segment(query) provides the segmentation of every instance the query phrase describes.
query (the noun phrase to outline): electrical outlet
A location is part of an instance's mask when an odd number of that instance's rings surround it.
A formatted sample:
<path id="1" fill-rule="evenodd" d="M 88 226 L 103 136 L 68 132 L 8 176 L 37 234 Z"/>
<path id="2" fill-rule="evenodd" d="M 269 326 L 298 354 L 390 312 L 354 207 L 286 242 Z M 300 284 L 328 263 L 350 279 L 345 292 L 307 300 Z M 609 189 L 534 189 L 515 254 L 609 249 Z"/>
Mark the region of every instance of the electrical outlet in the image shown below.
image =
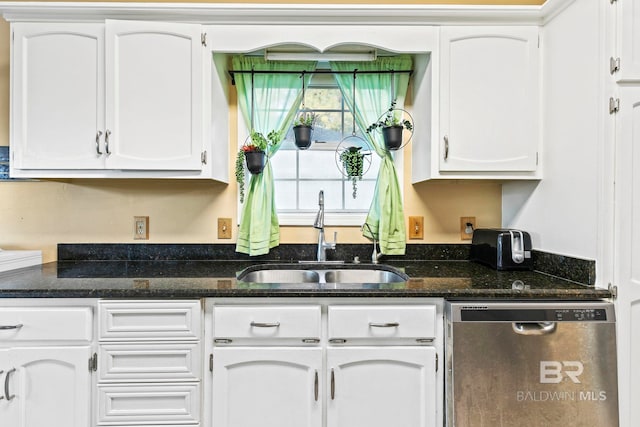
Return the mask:
<path id="1" fill-rule="evenodd" d="M 232 221 L 231 218 L 218 218 L 218 239 L 231 239 L 232 235 L 231 225 Z"/>
<path id="2" fill-rule="evenodd" d="M 134 240 L 149 240 L 149 216 L 134 216 Z"/>
<path id="3" fill-rule="evenodd" d="M 409 239 L 424 239 L 424 218 L 421 216 L 409 216 Z"/>
<path id="4" fill-rule="evenodd" d="M 473 231 L 476 227 L 476 217 L 460 217 L 460 230 L 461 240 L 472 240 L 473 235 Z"/>

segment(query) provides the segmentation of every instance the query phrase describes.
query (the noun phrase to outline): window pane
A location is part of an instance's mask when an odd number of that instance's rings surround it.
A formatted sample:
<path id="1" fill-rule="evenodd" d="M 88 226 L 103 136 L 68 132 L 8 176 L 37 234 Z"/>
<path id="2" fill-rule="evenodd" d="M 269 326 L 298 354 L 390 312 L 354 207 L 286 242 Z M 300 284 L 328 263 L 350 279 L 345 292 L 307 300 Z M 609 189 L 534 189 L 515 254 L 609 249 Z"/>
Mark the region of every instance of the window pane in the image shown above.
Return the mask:
<path id="1" fill-rule="evenodd" d="M 296 203 L 296 189 L 297 185 L 295 181 L 276 181 L 275 195 L 276 205 L 278 210 L 294 210 L 297 208 Z"/>
<path id="2" fill-rule="evenodd" d="M 352 196 L 353 190 L 351 181 L 345 181 L 344 186 L 344 190 L 346 194 L 345 199 L 345 209 L 350 210 L 368 210 L 371 204 L 375 187 L 375 181 L 366 181 L 362 180 L 357 182 L 357 191 L 355 200 Z"/>
<path id="3" fill-rule="evenodd" d="M 300 153 L 300 179 L 328 179 L 332 178 L 339 179 L 342 177 L 341 172 L 339 171 L 335 161 L 335 151 L 333 150 L 325 151 L 307 150 Z"/>
<path id="4" fill-rule="evenodd" d="M 286 150 L 281 148 L 270 160 L 272 163 L 272 168 L 274 176 L 274 179 L 296 179 L 296 151 Z"/>
<path id="5" fill-rule="evenodd" d="M 324 194 L 325 210 L 338 210 L 342 209 L 342 181 L 304 181 L 300 183 L 300 209 L 316 211 L 318 208 L 318 195 L 320 190 L 324 190 Z"/>

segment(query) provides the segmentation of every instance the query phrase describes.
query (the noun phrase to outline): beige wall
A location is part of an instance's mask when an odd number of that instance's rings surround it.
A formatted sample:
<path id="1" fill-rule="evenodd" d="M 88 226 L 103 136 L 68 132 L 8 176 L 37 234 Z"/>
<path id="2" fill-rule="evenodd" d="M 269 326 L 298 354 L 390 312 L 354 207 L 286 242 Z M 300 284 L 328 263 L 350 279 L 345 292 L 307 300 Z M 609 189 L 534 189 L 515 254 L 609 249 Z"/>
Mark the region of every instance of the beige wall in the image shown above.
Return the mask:
<path id="1" fill-rule="evenodd" d="M 235 180 L 228 185 L 210 181 L 78 179 L 24 182 L 0 182 L 0 249 L 42 249 L 45 261 L 56 260 L 56 243 L 92 242 L 99 243 L 137 243 L 133 239 L 133 216 L 145 215 L 150 217 L 150 243 L 228 243 L 230 240 L 217 240 L 217 217 L 237 218 Z M 425 224 L 424 240 L 413 240 L 408 243 L 459 243 L 459 216 L 476 216 L 478 226 L 499 226 L 501 222 L 501 187 L 499 183 L 466 181 L 428 182 L 413 186 L 410 182 L 410 150 L 405 149 L 405 215 L 410 216 L 424 216 Z M 9 25 L 0 19 L 0 145 L 9 145 Z M 281 227 L 281 243 L 312 243 L 317 237 L 316 230 L 309 227 Z M 448 3 L 483 4 L 541 4 L 539 0 L 510 1 L 506 0 L 484 1 L 415 1 L 401 2 L 409 4 Z M 352 243 L 365 242 L 357 227 L 339 227 L 339 242 Z M 398 3 L 393 1 L 353 1 L 349 3 Z M 251 0 L 234 3 L 272 3 L 273 1 Z M 311 1 L 293 0 L 275 3 L 315 3 Z M 234 159 L 230 157 L 229 161 L 232 172 Z M 323 3 L 343 3 L 338 0 Z M 231 242 L 235 242 L 235 229 Z M 229 151 L 235 155 L 235 147 Z"/>

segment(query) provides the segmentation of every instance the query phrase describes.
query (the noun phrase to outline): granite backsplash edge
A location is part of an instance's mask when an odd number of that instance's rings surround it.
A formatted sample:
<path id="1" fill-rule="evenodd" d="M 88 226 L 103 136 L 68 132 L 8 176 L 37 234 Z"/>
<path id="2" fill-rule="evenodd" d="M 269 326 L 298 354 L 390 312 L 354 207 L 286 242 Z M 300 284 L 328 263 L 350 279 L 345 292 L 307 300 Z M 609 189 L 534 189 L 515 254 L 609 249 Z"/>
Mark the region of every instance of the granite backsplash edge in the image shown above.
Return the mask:
<path id="1" fill-rule="evenodd" d="M 235 244 L 154 244 L 144 243 L 140 244 L 116 243 L 60 243 L 58 247 L 58 261 L 140 261 L 243 260 L 293 262 L 300 260 L 313 260 L 316 255 L 316 244 L 283 244 L 272 249 L 269 254 L 252 257 L 235 251 Z M 590 286 L 595 286 L 595 261 L 534 250 L 533 255 L 534 270 L 547 274 Z M 380 261 L 465 261 L 469 259 L 470 244 L 408 244 L 404 256 L 393 256 L 383 257 Z M 335 251 L 327 251 L 328 260 L 339 260 L 352 261 L 357 256 L 361 262 L 370 262 L 373 246 L 365 244 L 339 244 Z"/>

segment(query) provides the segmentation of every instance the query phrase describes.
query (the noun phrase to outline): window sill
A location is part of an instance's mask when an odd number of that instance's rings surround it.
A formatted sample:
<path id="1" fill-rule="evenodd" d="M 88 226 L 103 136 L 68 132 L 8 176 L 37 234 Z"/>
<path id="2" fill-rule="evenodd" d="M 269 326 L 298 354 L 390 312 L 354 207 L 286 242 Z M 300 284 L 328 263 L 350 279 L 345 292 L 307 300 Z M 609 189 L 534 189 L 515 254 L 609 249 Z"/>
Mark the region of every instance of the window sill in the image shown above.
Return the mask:
<path id="1" fill-rule="evenodd" d="M 365 221 L 367 214 L 365 213 L 333 213 L 327 212 L 325 215 L 324 222 L 325 226 L 350 226 L 361 227 Z M 279 224 L 282 226 L 313 226 L 317 213 L 278 213 Z"/>

